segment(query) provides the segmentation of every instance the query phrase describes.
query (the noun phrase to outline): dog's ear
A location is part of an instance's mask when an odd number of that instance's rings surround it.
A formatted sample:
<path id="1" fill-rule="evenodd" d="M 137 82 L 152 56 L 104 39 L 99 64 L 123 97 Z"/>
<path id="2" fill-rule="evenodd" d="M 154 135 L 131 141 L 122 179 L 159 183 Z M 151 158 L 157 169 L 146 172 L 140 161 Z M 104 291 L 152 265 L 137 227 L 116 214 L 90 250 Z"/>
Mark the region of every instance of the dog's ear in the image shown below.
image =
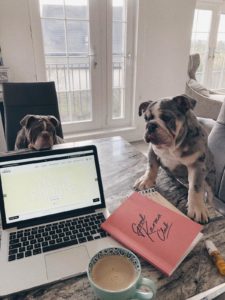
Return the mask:
<path id="1" fill-rule="evenodd" d="M 57 128 L 58 127 L 60 123 L 58 119 L 54 116 L 53 115 L 49 115 L 48 118 L 51 123 L 52 123 L 55 128 Z"/>
<path id="2" fill-rule="evenodd" d="M 139 110 L 138 113 L 140 117 L 146 110 L 149 105 L 150 104 L 154 101 L 148 101 L 146 102 L 142 102 L 139 106 Z"/>
<path id="3" fill-rule="evenodd" d="M 20 122 L 21 126 L 26 126 L 24 127 L 29 128 L 32 123 L 32 122 L 36 120 L 36 116 L 35 115 L 31 115 L 29 114 L 25 116 Z"/>
<path id="4" fill-rule="evenodd" d="M 195 106 L 197 101 L 185 95 L 181 95 L 177 96 L 172 99 L 176 104 L 178 108 L 181 112 L 185 114 L 189 109 L 193 109 Z"/>

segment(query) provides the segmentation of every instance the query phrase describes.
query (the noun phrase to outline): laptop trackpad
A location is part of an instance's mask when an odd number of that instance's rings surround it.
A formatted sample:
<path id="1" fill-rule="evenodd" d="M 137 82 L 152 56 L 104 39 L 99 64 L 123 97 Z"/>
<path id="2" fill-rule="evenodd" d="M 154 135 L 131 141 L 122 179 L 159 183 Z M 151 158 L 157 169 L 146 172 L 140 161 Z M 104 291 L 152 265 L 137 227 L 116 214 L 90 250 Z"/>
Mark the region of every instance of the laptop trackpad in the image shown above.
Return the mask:
<path id="1" fill-rule="evenodd" d="M 65 278 L 76 274 L 81 273 L 86 271 L 88 262 L 89 260 L 89 256 L 87 250 L 85 246 L 78 246 L 80 247 L 65 249 L 54 253 L 48 254 L 45 257 L 46 266 L 47 270 L 47 276 L 50 281 Z"/>

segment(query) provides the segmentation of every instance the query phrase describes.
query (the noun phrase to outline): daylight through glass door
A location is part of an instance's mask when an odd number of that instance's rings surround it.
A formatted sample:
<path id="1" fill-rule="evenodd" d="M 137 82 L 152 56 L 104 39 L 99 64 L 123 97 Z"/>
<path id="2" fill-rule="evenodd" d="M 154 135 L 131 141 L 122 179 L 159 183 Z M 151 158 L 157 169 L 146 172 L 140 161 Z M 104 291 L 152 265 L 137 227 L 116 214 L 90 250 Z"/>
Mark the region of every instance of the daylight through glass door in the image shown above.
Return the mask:
<path id="1" fill-rule="evenodd" d="M 47 81 L 55 81 L 57 93 L 58 94 L 59 106 L 62 122 L 75 122 L 92 120 L 92 100 L 90 74 L 90 63 L 91 57 L 90 53 L 89 24 L 89 0 L 83 0 L 75 1 L 71 0 L 40 0 L 40 12 L 41 16 L 43 37 L 47 77 Z"/>

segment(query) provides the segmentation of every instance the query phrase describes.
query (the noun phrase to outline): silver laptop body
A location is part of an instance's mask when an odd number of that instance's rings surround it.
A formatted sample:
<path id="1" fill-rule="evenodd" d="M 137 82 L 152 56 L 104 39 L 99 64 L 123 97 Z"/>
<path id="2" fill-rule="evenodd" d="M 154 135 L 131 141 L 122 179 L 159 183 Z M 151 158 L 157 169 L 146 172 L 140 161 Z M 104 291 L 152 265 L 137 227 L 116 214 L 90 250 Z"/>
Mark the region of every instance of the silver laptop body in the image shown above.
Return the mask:
<path id="1" fill-rule="evenodd" d="M 0 253 L 0 297 L 53 282 L 66 279 L 86 272 L 88 261 L 98 250 L 112 246 L 118 246 L 119 244 L 100 230 L 100 224 L 103 220 L 102 213 L 106 219 L 110 214 L 106 210 L 96 146 L 87 146 L 83 147 L 59 149 L 46 151 L 41 151 L 0 157 L 0 206 L 2 221 Z M 69 227 L 70 231 L 65 228 Z"/>

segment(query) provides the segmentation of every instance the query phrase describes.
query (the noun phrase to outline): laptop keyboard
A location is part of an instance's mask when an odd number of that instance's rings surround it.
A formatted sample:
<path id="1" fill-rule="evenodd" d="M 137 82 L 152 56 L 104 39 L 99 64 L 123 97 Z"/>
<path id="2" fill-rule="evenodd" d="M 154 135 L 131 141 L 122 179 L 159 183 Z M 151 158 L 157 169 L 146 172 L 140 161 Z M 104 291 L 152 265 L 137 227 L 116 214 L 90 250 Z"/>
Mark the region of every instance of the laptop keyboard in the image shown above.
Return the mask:
<path id="1" fill-rule="evenodd" d="M 100 228 L 100 224 L 105 221 L 104 213 L 98 213 L 89 215 L 47 224 L 45 225 L 36 226 L 31 228 L 16 231 L 10 233 L 9 238 L 9 248 L 8 261 L 12 261 L 14 260 L 32 256 L 73 245 L 85 243 L 85 242 L 106 237 L 108 234 Z"/>

